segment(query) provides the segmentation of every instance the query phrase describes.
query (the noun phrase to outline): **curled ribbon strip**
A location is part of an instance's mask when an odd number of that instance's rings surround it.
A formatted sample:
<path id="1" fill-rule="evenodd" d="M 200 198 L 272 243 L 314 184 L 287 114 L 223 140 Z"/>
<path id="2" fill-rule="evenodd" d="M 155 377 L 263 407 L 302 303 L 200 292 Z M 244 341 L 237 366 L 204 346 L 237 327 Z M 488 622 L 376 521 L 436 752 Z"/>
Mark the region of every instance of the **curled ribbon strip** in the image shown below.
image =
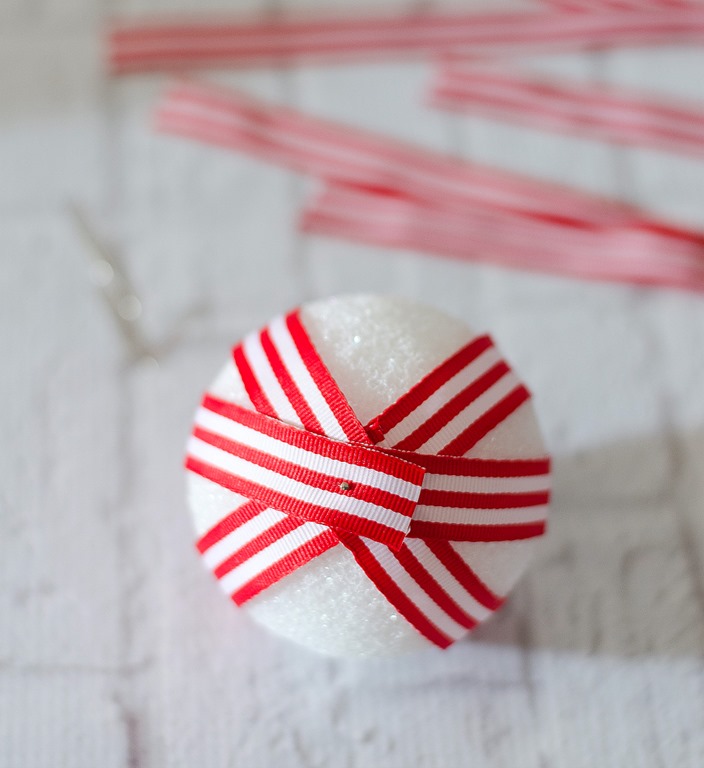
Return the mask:
<path id="1" fill-rule="evenodd" d="M 232 374 L 239 378 L 250 402 L 245 407 L 206 393 L 187 448 L 186 469 L 240 495 L 244 501 L 200 538 L 197 547 L 227 593 L 239 606 L 332 547 L 345 546 L 381 593 L 427 640 L 446 648 L 500 606 L 504 600 L 480 580 L 460 554 L 452 542 L 508 541 L 537 537 L 545 532 L 550 482 L 549 458 L 506 460 L 466 458 L 468 451 L 531 397 L 486 336 L 477 336 L 366 425 L 362 425 L 318 354 L 296 310 L 252 334 L 233 350 Z"/>

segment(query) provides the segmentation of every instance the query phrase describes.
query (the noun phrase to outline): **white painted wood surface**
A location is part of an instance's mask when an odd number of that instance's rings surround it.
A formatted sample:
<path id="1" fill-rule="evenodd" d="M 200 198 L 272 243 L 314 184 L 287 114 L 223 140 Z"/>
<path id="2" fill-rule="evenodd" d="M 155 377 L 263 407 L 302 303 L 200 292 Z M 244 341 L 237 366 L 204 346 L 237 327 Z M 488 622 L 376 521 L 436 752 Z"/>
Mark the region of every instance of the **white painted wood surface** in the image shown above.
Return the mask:
<path id="1" fill-rule="evenodd" d="M 680 293 L 582 283 L 302 237 L 294 224 L 306 188 L 301 179 L 251 160 L 150 133 L 149 112 L 165 81 L 157 76 L 109 82 L 100 62 L 99 30 L 106 13 L 160 8 L 164 4 L 6 1 L 0 8 L 0 331 L 2 341 L 0 495 L 0 767 L 5 768 L 124 768 L 259 766 L 589 768 L 701 768 L 704 753 L 704 298 Z M 540 559 L 500 614 L 468 641 L 443 653 L 366 663 L 321 659 L 267 636 L 224 600 L 194 554 L 183 496 L 182 447 L 199 393 L 240 334 L 299 301 L 345 291 L 392 292 L 429 301 L 492 333 L 534 390 L 548 442 L 557 456 L 554 517 Z M 428 111 L 422 104 L 430 67 L 417 63 L 217 74 L 217 79 L 311 111 L 501 165 L 629 199 L 668 216 L 704 228 L 704 164 L 663 154 L 617 148 Z M 683 48 L 569 56 L 534 62 L 541 67 L 704 99 L 704 52 Z M 78 203 L 118 255 L 144 306 L 138 327 L 159 363 L 133 356 L 102 294 L 89 280 L 89 257 L 68 209 Z"/>

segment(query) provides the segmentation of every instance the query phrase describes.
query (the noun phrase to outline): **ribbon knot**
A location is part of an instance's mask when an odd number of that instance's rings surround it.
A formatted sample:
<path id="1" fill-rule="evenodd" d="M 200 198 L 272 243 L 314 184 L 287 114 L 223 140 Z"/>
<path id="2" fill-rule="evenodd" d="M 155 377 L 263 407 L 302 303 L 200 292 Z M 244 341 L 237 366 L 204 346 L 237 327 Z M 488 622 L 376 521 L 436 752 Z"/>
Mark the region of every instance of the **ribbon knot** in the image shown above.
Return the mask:
<path id="1" fill-rule="evenodd" d="M 204 396 L 188 446 L 186 469 L 238 495 L 239 505 L 199 538 L 197 547 L 225 590 L 238 605 L 244 603 L 334 546 L 345 546 L 378 589 L 415 628 L 434 644 L 445 648 L 494 611 L 504 600 L 476 575 L 455 545 L 460 542 L 508 541 L 539 536 L 544 533 L 549 495 L 549 459 L 545 456 L 526 459 L 491 460 L 466 457 L 467 452 L 531 397 L 486 335 L 474 338 L 366 425 L 362 425 L 320 357 L 296 311 L 276 320 L 235 347 L 228 375 L 239 383 L 249 402 L 234 403 L 210 391 Z"/>

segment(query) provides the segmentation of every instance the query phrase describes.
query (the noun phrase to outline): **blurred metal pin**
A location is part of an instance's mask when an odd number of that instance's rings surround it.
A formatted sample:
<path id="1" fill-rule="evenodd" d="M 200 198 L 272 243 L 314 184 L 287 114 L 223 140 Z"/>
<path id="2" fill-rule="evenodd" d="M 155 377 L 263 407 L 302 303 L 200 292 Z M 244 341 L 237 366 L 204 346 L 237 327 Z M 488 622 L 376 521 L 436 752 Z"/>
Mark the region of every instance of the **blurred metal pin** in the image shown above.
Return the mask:
<path id="1" fill-rule="evenodd" d="M 85 212 L 74 202 L 68 204 L 69 213 L 86 248 L 86 252 L 90 260 L 90 280 L 99 289 L 128 350 L 130 361 L 148 361 L 158 365 L 158 361 L 153 349 L 145 337 L 139 321 L 142 311 L 142 303 L 116 255 L 98 235 Z"/>

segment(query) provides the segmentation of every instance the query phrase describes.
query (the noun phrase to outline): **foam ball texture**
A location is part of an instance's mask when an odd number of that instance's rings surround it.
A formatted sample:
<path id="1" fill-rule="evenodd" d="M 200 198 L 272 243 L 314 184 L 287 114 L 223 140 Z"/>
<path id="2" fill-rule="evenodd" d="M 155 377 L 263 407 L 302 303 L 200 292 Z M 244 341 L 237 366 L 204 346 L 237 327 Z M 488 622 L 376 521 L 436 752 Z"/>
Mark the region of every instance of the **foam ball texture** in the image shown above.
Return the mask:
<path id="1" fill-rule="evenodd" d="M 302 321 L 324 362 L 362 423 L 367 423 L 476 335 L 465 324 L 438 311 L 404 299 L 369 295 L 339 297 L 307 304 L 302 309 Z M 416 631 L 374 586 L 345 547 L 337 545 L 260 594 L 243 606 L 257 622 L 275 633 L 318 652 L 334 656 L 361 657 L 399 654 L 434 646 Z M 456 542 L 455 547 L 485 583 L 499 594 L 507 593 L 526 569 L 537 543 L 535 539 L 510 542 Z M 519 408 L 466 455 L 484 458 L 517 458 L 538 456 L 546 453 L 530 400 Z M 240 497 L 193 473 L 188 473 L 188 496 L 197 534 L 201 535 L 236 506 Z M 229 363 L 209 388 L 216 395 L 243 405 L 248 401 Z"/>

